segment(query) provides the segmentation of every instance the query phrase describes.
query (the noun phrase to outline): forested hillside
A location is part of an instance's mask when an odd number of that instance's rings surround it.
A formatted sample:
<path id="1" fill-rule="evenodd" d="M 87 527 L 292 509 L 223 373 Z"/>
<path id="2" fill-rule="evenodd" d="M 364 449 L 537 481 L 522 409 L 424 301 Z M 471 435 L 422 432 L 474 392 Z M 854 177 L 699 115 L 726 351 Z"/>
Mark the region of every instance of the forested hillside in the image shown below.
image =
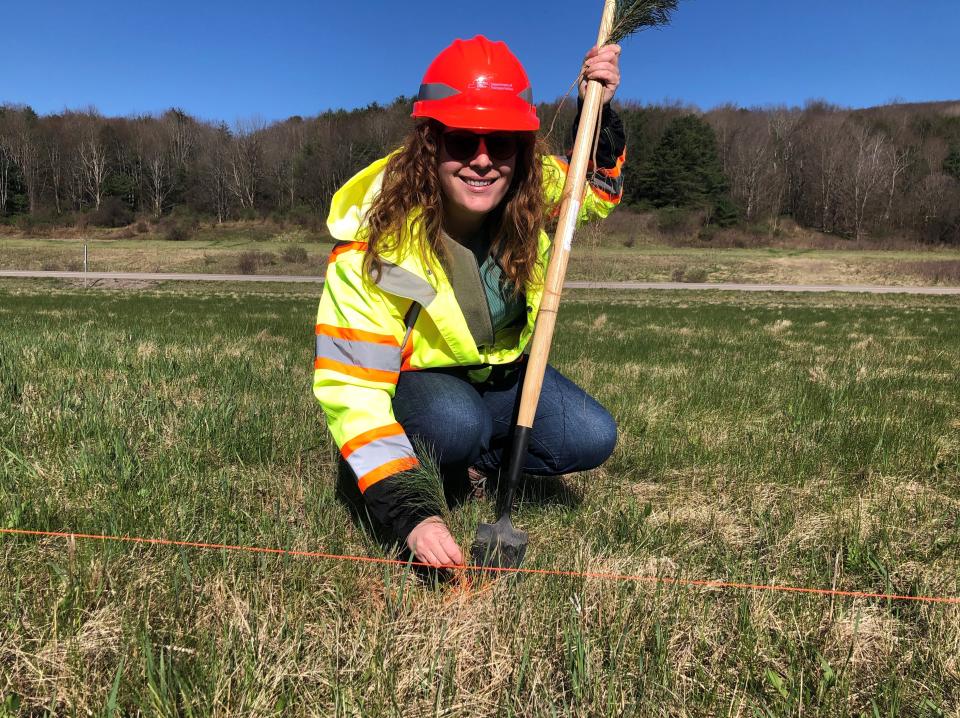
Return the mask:
<path id="1" fill-rule="evenodd" d="M 706 112 L 680 105 L 617 105 L 628 132 L 626 204 L 694 217 L 709 238 L 709 228 L 739 224 L 775 228 L 783 216 L 812 229 L 867 241 L 895 235 L 933 243 L 960 244 L 960 102 L 890 105 L 863 110 L 850 110 L 814 102 L 803 108 L 745 109 L 725 106 Z M 332 193 L 358 169 L 395 148 L 411 125 L 409 98 L 399 98 L 391 104 L 268 123 L 254 120 L 229 125 L 198 120 L 175 108 L 157 116 L 107 118 L 91 110 L 39 116 L 26 106 L 0 106 L 0 221 L 28 229 L 43 225 L 90 224 L 119 227 L 140 218 L 205 217 L 215 221 L 273 216 L 314 226 L 321 222 Z M 574 109 L 570 101 L 557 114 L 557 103 L 540 105 L 544 131 L 553 127 L 548 139 L 557 151 L 566 144 Z"/>

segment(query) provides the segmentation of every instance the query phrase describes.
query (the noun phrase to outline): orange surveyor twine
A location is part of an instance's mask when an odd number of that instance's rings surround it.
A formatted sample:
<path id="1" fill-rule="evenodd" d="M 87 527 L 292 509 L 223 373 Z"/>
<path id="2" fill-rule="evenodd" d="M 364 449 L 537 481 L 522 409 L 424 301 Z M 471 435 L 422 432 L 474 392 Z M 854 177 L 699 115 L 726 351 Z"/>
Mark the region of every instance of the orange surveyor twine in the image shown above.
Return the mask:
<path id="1" fill-rule="evenodd" d="M 918 596 L 853 591 L 770 584 L 754 584 L 712 580 L 683 579 L 668 577 L 550 569 L 485 567 L 479 566 L 455 566 L 451 565 L 438 568 L 495 573 L 509 573 L 558 577 L 591 578 L 599 580 L 656 583 L 691 587 L 796 593 L 855 598 L 864 598 L 960 605 L 960 597 Z M 295 557 L 403 566 L 432 567 L 426 563 L 374 557 L 332 554 L 322 552 L 173 540 L 173 539 L 106 535 L 0 528 L 0 534 L 108 541 L 156 545 L 280 555 Z"/>

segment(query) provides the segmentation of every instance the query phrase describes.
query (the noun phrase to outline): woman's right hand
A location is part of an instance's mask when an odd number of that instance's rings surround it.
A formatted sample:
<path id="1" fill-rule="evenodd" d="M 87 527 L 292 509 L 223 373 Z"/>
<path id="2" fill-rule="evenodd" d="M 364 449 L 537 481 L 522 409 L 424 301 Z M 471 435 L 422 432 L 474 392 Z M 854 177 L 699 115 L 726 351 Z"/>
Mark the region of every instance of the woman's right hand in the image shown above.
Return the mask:
<path id="1" fill-rule="evenodd" d="M 409 548 L 416 556 L 417 560 L 435 567 L 446 566 L 460 566 L 464 565 L 462 552 L 440 516 L 431 516 L 419 523 L 409 534 L 406 541 Z"/>

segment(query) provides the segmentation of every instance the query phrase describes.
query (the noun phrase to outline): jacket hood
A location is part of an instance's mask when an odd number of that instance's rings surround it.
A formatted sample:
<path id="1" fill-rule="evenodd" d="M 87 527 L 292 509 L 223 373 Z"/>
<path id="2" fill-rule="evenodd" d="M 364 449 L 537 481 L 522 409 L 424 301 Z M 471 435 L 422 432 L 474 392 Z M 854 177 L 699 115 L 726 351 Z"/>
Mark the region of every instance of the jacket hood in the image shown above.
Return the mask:
<path id="1" fill-rule="evenodd" d="M 331 235 L 336 239 L 342 241 L 355 241 L 365 214 L 381 190 L 385 167 L 392 154 L 374 162 L 356 174 L 333 195 L 327 221 L 327 225 Z"/>

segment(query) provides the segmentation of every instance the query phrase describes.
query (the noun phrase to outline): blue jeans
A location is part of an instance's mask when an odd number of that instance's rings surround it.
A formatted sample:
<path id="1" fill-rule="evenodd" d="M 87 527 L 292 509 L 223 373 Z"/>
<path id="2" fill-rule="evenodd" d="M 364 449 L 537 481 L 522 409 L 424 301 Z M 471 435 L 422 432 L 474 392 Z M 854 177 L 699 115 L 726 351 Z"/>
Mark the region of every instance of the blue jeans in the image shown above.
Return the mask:
<path id="1" fill-rule="evenodd" d="M 491 379 L 479 384 L 470 383 L 463 369 L 427 370 L 401 373 L 393 401 L 394 416 L 414 442 L 430 448 L 445 475 L 475 466 L 489 474 L 496 475 L 501 466 L 501 457 L 508 444 L 522 386 L 522 371 L 516 366 L 494 368 Z M 604 462 L 612 452 L 617 438 L 617 427 L 612 417 L 597 401 L 553 368 L 547 366 L 523 473 L 542 476 L 560 475 L 595 468 Z"/>

